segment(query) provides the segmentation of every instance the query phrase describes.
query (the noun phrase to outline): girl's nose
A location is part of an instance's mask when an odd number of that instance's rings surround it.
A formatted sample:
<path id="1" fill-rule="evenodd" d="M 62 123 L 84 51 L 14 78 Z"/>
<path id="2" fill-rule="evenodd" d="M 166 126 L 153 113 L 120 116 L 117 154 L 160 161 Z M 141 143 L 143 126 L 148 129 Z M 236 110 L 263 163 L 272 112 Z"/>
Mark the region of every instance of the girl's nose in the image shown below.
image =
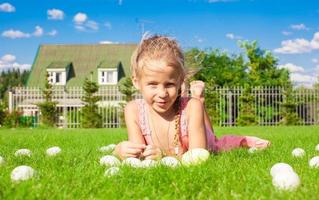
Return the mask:
<path id="1" fill-rule="evenodd" d="M 158 97 L 164 98 L 168 96 L 168 93 L 166 88 L 160 88 L 159 91 L 158 95 L 160 96 Z"/>

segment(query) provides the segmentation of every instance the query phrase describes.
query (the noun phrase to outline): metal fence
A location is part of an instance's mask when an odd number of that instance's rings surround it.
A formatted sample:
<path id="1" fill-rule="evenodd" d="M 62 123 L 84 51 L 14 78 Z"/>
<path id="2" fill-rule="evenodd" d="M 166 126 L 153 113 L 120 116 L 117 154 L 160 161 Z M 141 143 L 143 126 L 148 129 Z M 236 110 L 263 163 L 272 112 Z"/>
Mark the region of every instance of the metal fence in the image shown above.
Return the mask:
<path id="1" fill-rule="evenodd" d="M 256 87 L 248 91 L 241 87 L 226 88 L 228 87 L 219 87 L 205 90 L 206 96 L 205 104 L 207 112 L 210 114 L 215 125 L 224 126 L 234 126 L 238 125 L 238 120 L 244 112 L 244 102 L 243 97 L 251 96 L 251 103 L 248 108 L 253 112 L 258 125 L 279 125 L 283 118 L 283 106 L 289 96 L 293 98 L 294 104 L 293 112 L 295 112 L 300 120 L 298 125 L 312 125 L 319 124 L 319 89 L 295 89 L 288 94 L 286 89 L 281 87 Z M 71 128 L 77 128 L 81 127 L 81 109 L 84 105 L 81 99 L 84 94 L 82 87 L 72 87 L 68 88 L 62 87 L 55 87 L 53 91 L 53 101 L 57 101 L 56 123 L 58 127 Z M 37 104 L 44 101 L 41 89 L 32 87 L 19 87 L 12 90 L 9 94 L 9 111 L 18 111 L 21 115 L 21 123 L 27 123 L 31 126 L 35 126 L 39 125 L 41 114 Z M 102 99 L 98 102 L 99 112 L 101 114 L 103 122 L 103 127 L 119 127 L 124 123 L 121 105 L 126 97 L 120 93 L 117 86 L 109 86 L 107 87 L 100 87 L 96 95 L 100 96 Z M 141 98 L 140 94 L 136 94 L 133 98 Z"/>

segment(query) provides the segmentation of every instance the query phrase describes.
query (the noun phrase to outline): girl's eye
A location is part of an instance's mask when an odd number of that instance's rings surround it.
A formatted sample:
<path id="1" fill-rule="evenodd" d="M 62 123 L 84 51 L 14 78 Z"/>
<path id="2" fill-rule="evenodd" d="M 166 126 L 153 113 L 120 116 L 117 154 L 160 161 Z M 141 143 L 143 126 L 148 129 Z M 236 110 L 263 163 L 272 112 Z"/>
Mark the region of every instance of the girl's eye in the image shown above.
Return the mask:
<path id="1" fill-rule="evenodd" d="M 175 85 L 175 83 L 169 83 L 168 82 L 167 87 L 174 87 Z"/>
<path id="2" fill-rule="evenodd" d="M 155 83 L 151 83 L 153 82 L 146 84 L 152 88 L 154 88 L 158 85 Z"/>

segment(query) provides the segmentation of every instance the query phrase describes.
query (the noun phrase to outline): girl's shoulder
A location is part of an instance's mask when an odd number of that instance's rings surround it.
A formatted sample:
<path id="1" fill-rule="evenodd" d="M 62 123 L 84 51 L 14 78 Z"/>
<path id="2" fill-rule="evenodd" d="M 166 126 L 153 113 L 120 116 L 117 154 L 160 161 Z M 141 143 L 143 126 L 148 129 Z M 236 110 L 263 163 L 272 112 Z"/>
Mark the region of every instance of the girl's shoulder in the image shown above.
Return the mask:
<path id="1" fill-rule="evenodd" d="M 143 99 L 135 99 L 137 100 L 132 100 L 125 105 L 125 110 L 124 108 L 125 114 L 130 114 L 130 115 L 134 114 L 134 115 L 138 113 L 143 103 L 141 100 Z"/>

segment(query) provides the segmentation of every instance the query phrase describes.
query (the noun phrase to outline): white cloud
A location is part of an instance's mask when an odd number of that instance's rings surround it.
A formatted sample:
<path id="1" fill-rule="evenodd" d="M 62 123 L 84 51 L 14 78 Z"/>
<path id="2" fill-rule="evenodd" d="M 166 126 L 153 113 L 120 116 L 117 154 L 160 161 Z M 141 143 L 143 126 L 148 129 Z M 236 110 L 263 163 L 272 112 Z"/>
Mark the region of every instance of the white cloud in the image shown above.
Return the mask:
<path id="1" fill-rule="evenodd" d="M 228 33 L 224 36 L 227 36 L 225 37 L 231 40 L 238 40 L 243 38 L 240 36 L 238 36 L 232 33 Z"/>
<path id="2" fill-rule="evenodd" d="M 42 36 L 44 31 L 42 30 L 44 29 L 39 26 L 37 26 L 36 25 L 35 30 L 33 34 L 34 36 L 38 37 Z"/>
<path id="3" fill-rule="evenodd" d="M 62 10 L 56 9 L 50 9 L 52 10 L 47 10 L 48 19 L 55 20 L 63 20 L 64 16 L 64 12 Z"/>
<path id="4" fill-rule="evenodd" d="M 86 14 L 84 13 L 78 13 L 74 16 L 73 21 L 77 24 L 83 24 L 88 18 Z"/>
<path id="5" fill-rule="evenodd" d="M 73 20 L 75 24 L 74 25 L 75 29 L 77 29 L 79 31 L 86 31 L 91 30 L 95 31 L 99 29 L 99 24 L 95 21 L 91 20 L 87 20 L 89 19 L 87 15 L 84 13 L 78 13 L 74 16 Z"/>
<path id="6" fill-rule="evenodd" d="M 85 31 L 86 30 L 84 26 L 82 25 L 77 25 L 73 26 L 76 27 L 74 28 L 80 31 Z"/>
<path id="7" fill-rule="evenodd" d="M 7 55 L 2 56 L 0 60 L 0 71 L 5 70 L 17 69 L 24 70 L 29 70 L 31 68 L 31 64 L 21 64 L 17 62 L 15 62 L 16 60 L 16 56 L 9 54 L 5 54 Z"/>
<path id="8" fill-rule="evenodd" d="M 319 63 L 319 60 L 317 58 L 313 58 L 312 61 L 314 63 Z"/>
<path id="9" fill-rule="evenodd" d="M 29 33 L 25 33 L 18 30 L 17 30 L 9 29 L 11 30 L 7 30 L 2 33 L 3 38 L 4 37 L 7 37 L 12 39 L 21 38 L 29 38 L 31 35 Z"/>
<path id="10" fill-rule="evenodd" d="M 105 22 L 104 25 L 107 29 L 111 30 L 112 28 L 112 24 L 109 22 Z"/>
<path id="11" fill-rule="evenodd" d="M 284 31 L 282 31 L 282 34 L 286 36 L 288 36 L 292 34 L 292 32 Z"/>
<path id="12" fill-rule="evenodd" d="M 289 72 L 294 73 L 299 72 L 303 72 L 305 71 L 303 67 L 295 65 L 291 63 L 287 63 L 283 65 L 281 65 L 277 66 L 281 69 L 283 68 L 288 70 Z"/>
<path id="13" fill-rule="evenodd" d="M 2 3 L 4 4 L 0 4 L 0 11 L 5 12 L 15 12 L 15 7 L 8 3 Z"/>
<path id="14" fill-rule="evenodd" d="M 99 27 L 98 23 L 92 20 L 89 20 L 86 24 L 85 22 L 85 26 L 93 30 L 98 30 L 99 28 Z"/>
<path id="15" fill-rule="evenodd" d="M 52 31 L 47 33 L 49 36 L 53 36 L 57 35 L 58 32 L 54 29 Z"/>
<path id="16" fill-rule="evenodd" d="M 10 54 L 5 54 L 5 55 L 1 57 L 0 61 L 3 63 L 8 63 L 13 62 L 17 59 L 16 58 L 14 55 Z"/>
<path id="17" fill-rule="evenodd" d="M 310 29 L 303 24 L 294 24 L 290 26 L 292 28 L 290 29 L 297 30 L 308 30 Z"/>
<path id="18" fill-rule="evenodd" d="M 293 40 L 286 40 L 281 42 L 281 45 L 282 47 L 275 49 L 274 50 L 275 53 L 288 54 L 298 54 L 310 52 L 314 50 L 315 50 L 319 49 L 319 32 L 317 32 L 313 35 L 315 36 L 310 41 L 302 38 L 298 38 Z"/>
<path id="19" fill-rule="evenodd" d="M 119 44 L 119 42 L 115 42 L 106 40 L 104 41 L 100 41 L 99 44 Z"/>
<path id="20" fill-rule="evenodd" d="M 291 73 L 290 76 L 291 81 L 298 85 L 303 85 L 307 87 L 311 87 L 315 82 L 316 84 L 317 78 L 314 76 L 298 73 Z"/>

